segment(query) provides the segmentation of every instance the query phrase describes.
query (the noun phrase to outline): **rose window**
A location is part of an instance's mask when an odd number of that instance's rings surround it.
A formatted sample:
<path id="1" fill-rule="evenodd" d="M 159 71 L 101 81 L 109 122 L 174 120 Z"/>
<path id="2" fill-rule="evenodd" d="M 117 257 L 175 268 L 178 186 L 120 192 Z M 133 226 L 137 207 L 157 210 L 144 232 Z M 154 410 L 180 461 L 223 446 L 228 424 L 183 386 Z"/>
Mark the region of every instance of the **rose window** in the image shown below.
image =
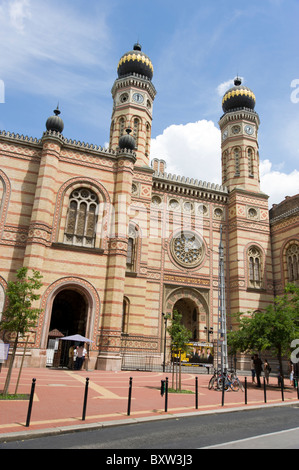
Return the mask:
<path id="1" fill-rule="evenodd" d="M 198 266 L 201 262 L 204 256 L 204 246 L 202 241 L 199 236 L 191 232 L 183 232 L 177 236 L 173 238 L 171 246 L 171 250 L 174 258 L 179 264 L 185 267 L 194 267 Z"/>

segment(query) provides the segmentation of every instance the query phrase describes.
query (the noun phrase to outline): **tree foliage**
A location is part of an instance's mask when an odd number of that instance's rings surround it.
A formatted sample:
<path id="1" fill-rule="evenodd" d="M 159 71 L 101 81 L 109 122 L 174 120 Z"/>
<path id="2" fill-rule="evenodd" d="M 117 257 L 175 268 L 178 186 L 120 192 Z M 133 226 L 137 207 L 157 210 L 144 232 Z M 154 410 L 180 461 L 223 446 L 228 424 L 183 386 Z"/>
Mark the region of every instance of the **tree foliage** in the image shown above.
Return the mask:
<path id="1" fill-rule="evenodd" d="M 171 324 L 167 329 L 168 334 L 170 335 L 171 341 L 171 351 L 176 354 L 179 359 L 179 365 L 180 363 L 179 372 L 179 390 L 181 390 L 181 354 L 184 352 L 188 352 L 188 344 L 192 336 L 191 331 L 186 328 L 182 323 L 182 315 L 178 311 L 174 310 L 173 314 L 173 318 Z"/>
<path id="2" fill-rule="evenodd" d="M 13 364 L 15 358 L 18 342 L 20 337 L 24 337 L 30 330 L 35 327 L 41 310 L 33 307 L 34 302 L 40 299 L 40 295 L 36 293 L 42 286 L 42 277 L 39 271 L 34 270 L 30 277 L 28 273 L 28 268 L 24 267 L 17 271 L 16 277 L 16 281 L 9 281 L 6 292 L 6 297 L 8 301 L 7 307 L 3 313 L 3 319 L 0 324 L 0 330 L 7 332 L 14 333 L 15 337 L 12 355 L 8 371 L 4 392 L 5 395 L 8 390 Z"/>
<path id="3" fill-rule="evenodd" d="M 238 314 L 239 329 L 228 333 L 228 344 L 233 354 L 240 352 L 259 351 L 272 350 L 276 355 L 280 365 L 280 369 L 282 372 L 282 357 L 290 353 L 292 340 L 299 338 L 299 288 L 293 285 L 287 285 L 284 295 L 278 296 L 274 299 L 274 303 L 270 305 L 262 312 L 258 311 L 248 316 L 244 316 L 244 314 Z"/>

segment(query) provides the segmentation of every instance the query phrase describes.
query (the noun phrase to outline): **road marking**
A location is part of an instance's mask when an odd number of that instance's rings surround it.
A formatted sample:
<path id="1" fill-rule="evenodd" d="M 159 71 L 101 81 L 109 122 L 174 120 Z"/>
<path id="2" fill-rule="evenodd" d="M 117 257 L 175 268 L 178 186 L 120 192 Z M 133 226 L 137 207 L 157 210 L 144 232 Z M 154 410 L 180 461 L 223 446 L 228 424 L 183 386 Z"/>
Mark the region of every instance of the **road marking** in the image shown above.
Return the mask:
<path id="1" fill-rule="evenodd" d="M 200 449 L 214 449 L 223 447 L 234 446 L 239 446 L 239 443 L 240 444 L 256 440 L 262 440 L 269 437 L 273 437 L 278 436 L 282 434 L 290 433 L 299 432 L 299 428 L 297 427 L 298 428 L 294 428 L 277 432 L 269 433 L 251 437 L 249 438 L 227 442 L 224 443 L 211 446 L 203 447 Z M 255 448 L 257 448 L 256 445 Z"/>
<path id="2" fill-rule="evenodd" d="M 99 385 L 98 385 L 91 381 L 89 381 L 89 388 L 90 388 L 100 394 L 101 396 L 95 398 L 102 399 L 108 399 L 121 400 L 129 398 L 127 397 L 121 397 L 115 394 L 111 391 Z M 85 384 L 86 382 L 86 378 L 75 373 L 67 371 L 66 373 L 72 377 L 80 382 Z"/>

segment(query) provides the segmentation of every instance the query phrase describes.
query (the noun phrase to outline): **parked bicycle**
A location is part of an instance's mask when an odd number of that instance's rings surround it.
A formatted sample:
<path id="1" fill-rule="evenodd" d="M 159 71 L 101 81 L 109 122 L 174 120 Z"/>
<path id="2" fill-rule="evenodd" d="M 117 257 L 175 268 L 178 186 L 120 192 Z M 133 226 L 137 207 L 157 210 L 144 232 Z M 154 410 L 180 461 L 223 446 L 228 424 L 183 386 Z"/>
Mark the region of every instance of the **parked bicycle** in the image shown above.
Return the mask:
<path id="1" fill-rule="evenodd" d="M 221 371 L 214 371 L 214 375 L 212 377 L 209 382 L 208 387 L 209 390 L 213 389 L 215 390 L 222 391 L 224 386 L 224 390 L 226 391 L 230 390 L 235 391 L 244 390 L 243 386 L 236 373 L 233 371 L 226 373 L 221 374 Z"/>

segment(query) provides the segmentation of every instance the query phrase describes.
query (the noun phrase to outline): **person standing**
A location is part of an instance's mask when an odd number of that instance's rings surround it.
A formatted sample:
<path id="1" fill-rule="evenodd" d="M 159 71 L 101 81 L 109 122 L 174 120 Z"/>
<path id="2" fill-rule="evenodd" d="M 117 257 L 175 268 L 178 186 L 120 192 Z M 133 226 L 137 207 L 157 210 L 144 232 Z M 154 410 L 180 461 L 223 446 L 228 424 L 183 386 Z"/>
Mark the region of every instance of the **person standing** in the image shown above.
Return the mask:
<path id="1" fill-rule="evenodd" d="M 271 370 L 271 368 L 266 358 L 264 361 L 264 370 L 265 378 L 268 386 L 269 382 L 269 378 Z"/>
<path id="2" fill-rule="evenodd" d="M 75 368 L 77 370 L 81 370 L 83 364 L 84 358 L 83 360 L 84 349 L 84 345 L 82 342 L 79 347 L 77 349 L 77 355 L 76 359 Z"/>
<path id="3" fill-rule="evenodd" d="M 255 374 L 256 376 L 255 372 L 254 357 L 253 355 L 251 358 L 251 364 L 250 368 L 251 368 L 252 379 L 252 383 L 255 383 Z"/>
<path id="4" fill-rule="evenodd" d="M 260 378 L 262 371 L 262 362 L 257 353 L 256 355 L 255 353 L 254 358 L 254 364 L 257 380 L 257 387 L 260 388 L 261 388 L 261 383 Z"/>

